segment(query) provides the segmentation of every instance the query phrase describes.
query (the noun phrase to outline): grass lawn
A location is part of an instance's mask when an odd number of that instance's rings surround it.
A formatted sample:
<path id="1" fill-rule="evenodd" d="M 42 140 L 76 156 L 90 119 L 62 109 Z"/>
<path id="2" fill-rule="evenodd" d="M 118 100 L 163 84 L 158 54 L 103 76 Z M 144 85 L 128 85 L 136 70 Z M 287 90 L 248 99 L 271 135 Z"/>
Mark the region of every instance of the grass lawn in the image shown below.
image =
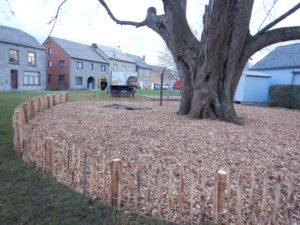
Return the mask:
<path id="1" fill-rule="evenodd" d="M 48 177 L 40 172 L 35 170 L 28 164 L 23 162 L 13 150 L 12 145 L 12 127 L 11 119 L 14 109 L 21 103 L 30 97 L 45 94 L 47 92 L 39 93 L 0 93 L 0 225 L 12 225 L 16 224 L 21 225 L 37 224 L 38 225 L 49 224 L 53 225 L 78 224 L 82 225 L 86 224 L 90 225 L 95 224 L 114 224 L 118 225 L 135 224 L 172 224 L 161 220 L 147 217 L 133 213 L 127 214 L 109 207 L 98 201 L 85 197 L 78 193 Z"/>

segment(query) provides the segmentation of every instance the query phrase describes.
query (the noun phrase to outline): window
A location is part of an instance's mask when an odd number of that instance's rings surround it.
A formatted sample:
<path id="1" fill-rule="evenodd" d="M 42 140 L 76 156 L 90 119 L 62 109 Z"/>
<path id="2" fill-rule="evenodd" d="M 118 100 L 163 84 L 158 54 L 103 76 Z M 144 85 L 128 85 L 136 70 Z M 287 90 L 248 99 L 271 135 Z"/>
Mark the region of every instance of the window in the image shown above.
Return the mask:
<path id="1" fill-rule="evenodd" d="M 17 64 L 18 62 L 18 51 L 16 50 L 9 50 L 9 63 Z"/>
<path id="2" fill-rule="evenodd" d="M 140 69 L 139 71 L 139 75 L 143 75 L 143 69 Z"/>
<path id="3" fill-rule="evenodd" d="M 122 65 L 122 71 L 126 71 L 126 65 Z"/>
<path id="4" fill-rule="evenodd" d="M 52 49 L 50 48 L 48 48 L 48 53 L 49 55 L 52 54 Z"/>
<path id="5" fill-rule="evenodd" d="M 106 66 L 105 65 L 101 65 L 100 67 L 100 71 L 105 72 L 106 70 Z"/>
<path id="6" fill-rule="evenodd" d="M 148 85 L 148 80 L 144 80 L 145 85 Z"/>
<path id="7" fill-rule="evenodd" d="M 83 81 L 82 77 L 75 77 L 75 85 L 82 85 L 82 79 Z"/>
<path id="8" fill-rule="evenodd" d="M 40 84 L 40 76 L 39 72 L 24 72 L 23 83 L 24 81 L 24 86 L 39 86 Z"/>
<path id="9" fill-rule="evenodd" d="M 77 61 L 76 63 L 76 67 L 79 69 L 83 69 L 83 62 L 81 62 Z"/>
<path id="10" fill-rule="evenodd" d="M 51 74 L 48 74 L 48 82 L 49 84 L 53 82 L 52 81 L 53 78 Z"/>
<path id="11" fill-rule="evenodd" d="M 93 64 L 91 62 L 89 66 L 91 71 L 92 69 L 93 71 Z"/>
<path id="12" fill-rule="evenodd" d="M 59 75 L 59 77 L 58 81 L 59 85 L 64 85 L 65 83 L 65 76 L 63 75 Z"/>
<path id="13" fill-rule="evenodd" d="M 48 67 L 51 68 L 52 66 L 52 61 L 50 59 L 48 62 Z"/>
<path id="14" fill-rule="evenodd" d="M 144 70 L 145 76 L 150 76 L 150 71 L 148 70 Z"/>
<path id="15" fill-rule="evenodd" d="M 117 71 L 118 69 L 118 65 L 116 64 L 114 64 L 114 71 Z"/>
<path id="16" fill-rule="evenodd" d="M 27 57 L 27 62 L 29 66 L 35 66 L 36 64 L 36 58 L 35 53 L 31 52 L 28 52 Z"/>
<path id="17" fill-rule="evenodd" d="M 132 66 L 129 66 L 128 68 L 129 72 L 132 72 Z"/>
<path id="18" fill-rule="evenodd" d="M 64 68 L 65 66 L 65 61 L 61 60 L 59 62 L 59 66 L 60 68 Z"/>

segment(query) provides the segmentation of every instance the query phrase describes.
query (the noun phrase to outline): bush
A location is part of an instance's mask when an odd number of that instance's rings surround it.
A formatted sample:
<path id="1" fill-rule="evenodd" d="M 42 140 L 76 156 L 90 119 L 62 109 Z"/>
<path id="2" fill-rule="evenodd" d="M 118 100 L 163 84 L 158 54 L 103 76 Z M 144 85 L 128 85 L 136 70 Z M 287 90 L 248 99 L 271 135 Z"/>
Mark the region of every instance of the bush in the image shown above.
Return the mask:
<path id="1" fill-rule="evenodd" d="M 270 106 L 279 107 L 283 107 L 295 109 L 300 109 L 300 85 L 272 85 L 269 90 L 270 102 Z"/>

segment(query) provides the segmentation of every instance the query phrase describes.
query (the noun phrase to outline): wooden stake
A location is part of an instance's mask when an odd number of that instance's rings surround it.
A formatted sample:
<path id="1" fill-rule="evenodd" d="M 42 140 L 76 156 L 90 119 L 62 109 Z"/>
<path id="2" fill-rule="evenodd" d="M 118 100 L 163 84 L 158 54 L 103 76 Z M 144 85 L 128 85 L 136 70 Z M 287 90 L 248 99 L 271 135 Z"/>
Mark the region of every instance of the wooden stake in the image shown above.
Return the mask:
<path id="1" fill-rule="evenodd" d="M 191 171 L 190 192 L 190 223 L 192 224 L 194 220 L 193 221 L 194 215 L 193 211 L 194 195 L 194 171 Z"/>
<path id="2" fill-rule="evenodd" d="M 184 207 L 183 202 L 184 204 L 184 186 L 183 171 L 184 169 L 182 165 L 180 167 L 179 174 L 180 178 L 179 189 L 179 211 L 180 209 L 179 216 L 179 221 L 181 221 L 184 211 L 183 209 Z"/>
<path id="3" fill-rule="evenodd" d="M 25 122 L 27 124 L 29 120 L 29 117 L 28 106 L 26 102 L 24 103 L 23 104 L 23 108 L 24 112 Z"/>
<path id="4" fill-rule="evenodd" d="M 275 225 L 279 225 L 277 224 L 279 223 L 277 219 L 279 206 L 280 204 L 280 200 L 281 184 L 281 177 L 278 175 L 276 180 L 275 195 L 274 211 L 273 216 L 273 222 Z"/>
<path id="5" fill-rule="evenodd" d="M 139 210 L 141 206 L 140 202 L 141 200 L 141 177 L 140 172 L 141 174 L 141 169 L 140 162 L 138 162 L 137 165 L 137 189 L 136 202 L 137 210 Z"/>
<path id="6" fill-rule="evenodd" d="M 227 175 L 226 171 L 222 170 L 219 170 L 217 173 L 217 177 L 216 194 L 216 210 L 215 223 L 220 224 L 221 224 L 222 220 L 222 215 L 221 215 L 224 211 L 224 203 L 226 184 L 226 179 Z"/>
<path id="7" fill-rule="evenodd" d="M 51 176 L 53 175 L 52 172 L 53 172 L 52 167 L 53 169 L 53 157 L 54 139 L 52 137 L 48 137 L 47 139 L 46 137 L 46 145 L 45 152 L 46 150 L 45 155 L 46 173 Z"/>
<path id="8" fill-rule="evenodd" d="M 243 224 L 242 213 L 242 204 L 241 195 L 242 177 L 243 173 L 241 169 L 239 172 L 237 187 L 236 198 L 236 207 L 237 219 L 237 223 L 238 225 L 242 225 Z"/>
<path id="9" fill-rule="evenodd" d="M 171 218 L 172 210 L 173 206 L 172 202 L 173 188 L 173 170 L 171 166 L 169 169 L 169 177 L 168 192 L 168 220 L 172 219 Z"/>
<path id="10" fill-rule="evenodd" d="M 263 187 L 262 197 L 261 212 L 260 216 L 263 217 L 267 216 L 266 215 L 266 211 L 267 195 L 267 186 L 268 176 L 269 174 L 267 170 L 264 174 Z M 261 224 L 265 224 L 265 221 L 261 221 Z"/>
<path id="11" fill-rule="evenodd" d="M 227 198 L 226 196 L 227 203 L 226 207 L 225 224 L 228 225 L 229 225 L 229 221 L 230 207 L 230 202 L 231 186 L 230 168 L 227 168 L 226 185 L 227 183 L 226 188 L 226 194 Z"/>
<path id="12" fill-rule="evenodd" d="M 119 159 L 115 159 L 111 162 L 110 167 L 111 165 L 111 205 L 114 207 L 118 207 L 118 200 L 120 196 L 119 195 L 120 174 L 121 160 Z"/>
<path id="13" fill-rule="evenodd" d="M 147 211 L 146 213 L 149 217 L 151 214 L 151 206 L 150 208 L 151 200 L 151 182 L 152 174 L 151 165 L 150 165 L 148 170 L 147 189 Z"/>
<path id="14" fill-rule="evenodd" d="M 159 216 L 162 216 L 162 170 L 163 172 L 162 166 L 159 170 L 158 168 L 158 212 Z"/>

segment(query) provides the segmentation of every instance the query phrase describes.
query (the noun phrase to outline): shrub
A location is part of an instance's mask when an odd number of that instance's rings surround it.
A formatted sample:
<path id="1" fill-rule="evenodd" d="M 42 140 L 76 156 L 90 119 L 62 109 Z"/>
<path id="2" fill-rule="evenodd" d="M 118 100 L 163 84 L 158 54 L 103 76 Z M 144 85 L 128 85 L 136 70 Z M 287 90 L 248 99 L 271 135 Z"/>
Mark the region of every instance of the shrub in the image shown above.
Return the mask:
<path id="1" fill-rule="evenodd" d="M 270 106 L 279 107 L 283 107 L 296 109 L 300 109 L 300 85 L 272 85 L 269 90 L 270 102 Z"/>

